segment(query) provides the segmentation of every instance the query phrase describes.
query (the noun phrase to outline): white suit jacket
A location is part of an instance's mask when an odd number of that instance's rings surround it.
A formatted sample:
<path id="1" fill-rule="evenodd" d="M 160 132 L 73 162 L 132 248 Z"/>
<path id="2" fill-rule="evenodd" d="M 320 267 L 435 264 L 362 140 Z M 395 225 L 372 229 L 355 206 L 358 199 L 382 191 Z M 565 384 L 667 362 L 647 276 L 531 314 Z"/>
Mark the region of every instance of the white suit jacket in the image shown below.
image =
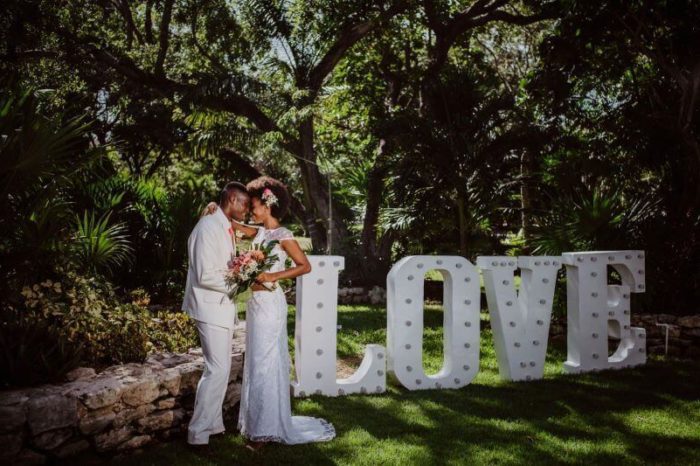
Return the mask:
<path id="1" fill-rule="evenodd" d="M 235 251 L 234 240 L 230 232 L 231 224 L 220 208 L 214 214 L 203 216 L 197 223 L 188 240 L 188 251 L 189 263 L 186 288 L 182 308 L 190 317 L 196 320 L 231 329 L 235 326 L 237 319 L 235 304 L 228 297 L 229 290 L 226 285 L 224 276 L 228 267 L 228 263 Z"/>

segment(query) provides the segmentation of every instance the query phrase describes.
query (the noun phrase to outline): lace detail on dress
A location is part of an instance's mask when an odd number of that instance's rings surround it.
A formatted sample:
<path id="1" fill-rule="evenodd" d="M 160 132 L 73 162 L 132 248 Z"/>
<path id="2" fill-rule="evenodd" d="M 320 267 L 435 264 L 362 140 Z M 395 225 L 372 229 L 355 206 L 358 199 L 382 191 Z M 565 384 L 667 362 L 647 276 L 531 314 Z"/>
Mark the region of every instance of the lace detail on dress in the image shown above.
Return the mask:
<path id="1" fill-rule="evenodd" d="M 323 433 L 314 438 L 313 442 L 323 442 L 333 440 L 336 436 L 336 432 L 334 426 L 324 419 L 316 418 L 317 421 L 319 421 L 323 428 Z M 241 436 L 250 441 L 255 442 L 273 442 L 291 445 L 297 443 L 289 443 L 287 439 L 279 436 L 251 436 L 246 433 L 244 428 L 240 432 Z"/>
<path id="2" fill-rule="evenodd" d="M 289 445 L 332 440 L 336 435 L 334 427 L 327 420 L 304 416 L 291 416 L 290 375 L 291 362 L 288 345 L 287 324 L 287 304 L 283 291 L 278 287 L 274 292 L 260 291 L 253 292 L 246 305 L 246 346 L 238 425 L 241 435 L 253 441 L 277 442 Z M 284 267 L 285 252 L 278 244 L 274 249 L 280 258 L 273 267 L 273 271 Z M 265 233 L 261 231 L 259 241 L 264 241 Z M 287 234 L 276 233 L 283 237 Z"/>
<path id="3" fill-rule="evenodd" d="M 268 230 L 261 226 L 253 241 L 254 244 L 265 244 L 271 241 L 282 241 L 291 239 L 295 239 L 290 230 L 284 227 Z M 274 254 L 278 255 L 278 261 L 271 267 L 270 272 L 276 272 L 284 270 L 287 258 L 287 254 L 281 246 L 278 244 L 273 248 Z"/>
<path id="4" fill-rule="evenodd" d="M 280 227 L 272 230 L 265 230 L 263 237 L 265 242 L 276 240 L 279 241 L 294 239 L 294 237 L 290 230 L 284 227 Z"/>

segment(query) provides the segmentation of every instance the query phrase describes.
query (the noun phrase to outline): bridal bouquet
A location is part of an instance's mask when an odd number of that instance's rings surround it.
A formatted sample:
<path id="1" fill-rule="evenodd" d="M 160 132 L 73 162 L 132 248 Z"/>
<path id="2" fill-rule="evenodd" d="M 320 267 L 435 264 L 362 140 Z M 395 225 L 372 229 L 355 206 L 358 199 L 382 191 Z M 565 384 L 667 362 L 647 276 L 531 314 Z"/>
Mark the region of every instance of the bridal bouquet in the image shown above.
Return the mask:
<path id="1" fill-rule="evenodd" d="M 274 265 L 278 258 L 277 254 L 272 254 L 272 250 L 279 241 L 271 241 L 264 245 L 253 244 L 249 250 L 243 252 L 239 252 L 229 261 L 225 279 L 227 285 L 231 291 L 229 293 L 229 298 L 232 299 L 243 292 L 255 283 L 258 275 L 269 270 Z M 270 291 L 275 289 L 276 284 L 272 283 L 259 283 Z"/>

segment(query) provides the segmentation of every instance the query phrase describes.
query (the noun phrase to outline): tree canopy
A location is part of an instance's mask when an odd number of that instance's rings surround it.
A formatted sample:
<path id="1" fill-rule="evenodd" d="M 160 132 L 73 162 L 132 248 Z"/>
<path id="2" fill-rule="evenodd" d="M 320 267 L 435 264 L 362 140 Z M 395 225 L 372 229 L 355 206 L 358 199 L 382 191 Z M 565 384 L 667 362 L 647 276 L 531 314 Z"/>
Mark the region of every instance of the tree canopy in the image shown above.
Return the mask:
<path id="1" fill-rule="evenodd" d="M 306 1 L 224 0 L 72 0 L 67 2 L 8 0 L 0 18 L 0 49 L 6 101 L 32 94 L 34 114 L 55 125 L 55 137 L 83 122 L 78 159 L 91 164 L 78 183 L 51 184 L 85 225 L 124 240 L 122 268 L 133 272 L 133 278 L 113 278 L 128 287 L 156 274 L 164 297 L 182 276 L 183 243 L 200 207 L 222 182 L 265 174 L 285 180 L 293 196 L 291 219 L 300 234 L 310 236 L 315 250 L 346 255 L 349 279 L 357 283 L 382 283 L 393 260 L 407 253 L 459 253 L 473 259 L 476 254 L 558 253 L 576 249 L 638 248 L 648 250 L 649 280 L 660 289 L 683 288 L 672 300 L 650 288 L 644 302 L 677 308 L 700 295 L 700 274 L 694 265 L 700 258 L 700 151 L 697 112 L 700 93 L 700 6 L 689 0 L 541 0 Z M 4 223 L 20 217 L 37 218 L 39 194 L 51 179 L 79 169 L 72 162 L 45 160 L 31 166 L 30 178 L 14 175 L 28 169 L 16 147 L 7 145 L 2 154 L 4 193 L 14 201 L 7 204 Z M 61 230 L 66 238 L 75 235 L 75 222 Z M 4 239 L 4 255 L 14 242 Z M 8 128 L 22 124 L 8 117 Z M 50 177 L 41 165 L 52 165 Z M 158 248 L 147 247 L 157 237 Z"/>

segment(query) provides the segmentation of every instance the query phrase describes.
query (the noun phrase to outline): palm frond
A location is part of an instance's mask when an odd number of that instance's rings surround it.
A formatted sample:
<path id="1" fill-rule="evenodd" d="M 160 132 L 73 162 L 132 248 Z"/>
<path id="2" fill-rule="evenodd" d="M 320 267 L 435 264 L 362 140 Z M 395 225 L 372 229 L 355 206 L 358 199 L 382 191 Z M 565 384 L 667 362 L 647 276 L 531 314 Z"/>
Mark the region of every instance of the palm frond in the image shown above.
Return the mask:
<path id="1" fill-rule="evenodd" d="M 74 256 L 84 268 L 91 270 L 104 269 L 111 271 L 112 267 L 123 265 L 131 261 L 132 248 L 126 232 L 126 225 L 122 223 L 110 224 L 111 212 L 106 213 L 98 218 L 95 212 L 85 211 L 82 217 L 76 215 L 74 242 Z"/>

